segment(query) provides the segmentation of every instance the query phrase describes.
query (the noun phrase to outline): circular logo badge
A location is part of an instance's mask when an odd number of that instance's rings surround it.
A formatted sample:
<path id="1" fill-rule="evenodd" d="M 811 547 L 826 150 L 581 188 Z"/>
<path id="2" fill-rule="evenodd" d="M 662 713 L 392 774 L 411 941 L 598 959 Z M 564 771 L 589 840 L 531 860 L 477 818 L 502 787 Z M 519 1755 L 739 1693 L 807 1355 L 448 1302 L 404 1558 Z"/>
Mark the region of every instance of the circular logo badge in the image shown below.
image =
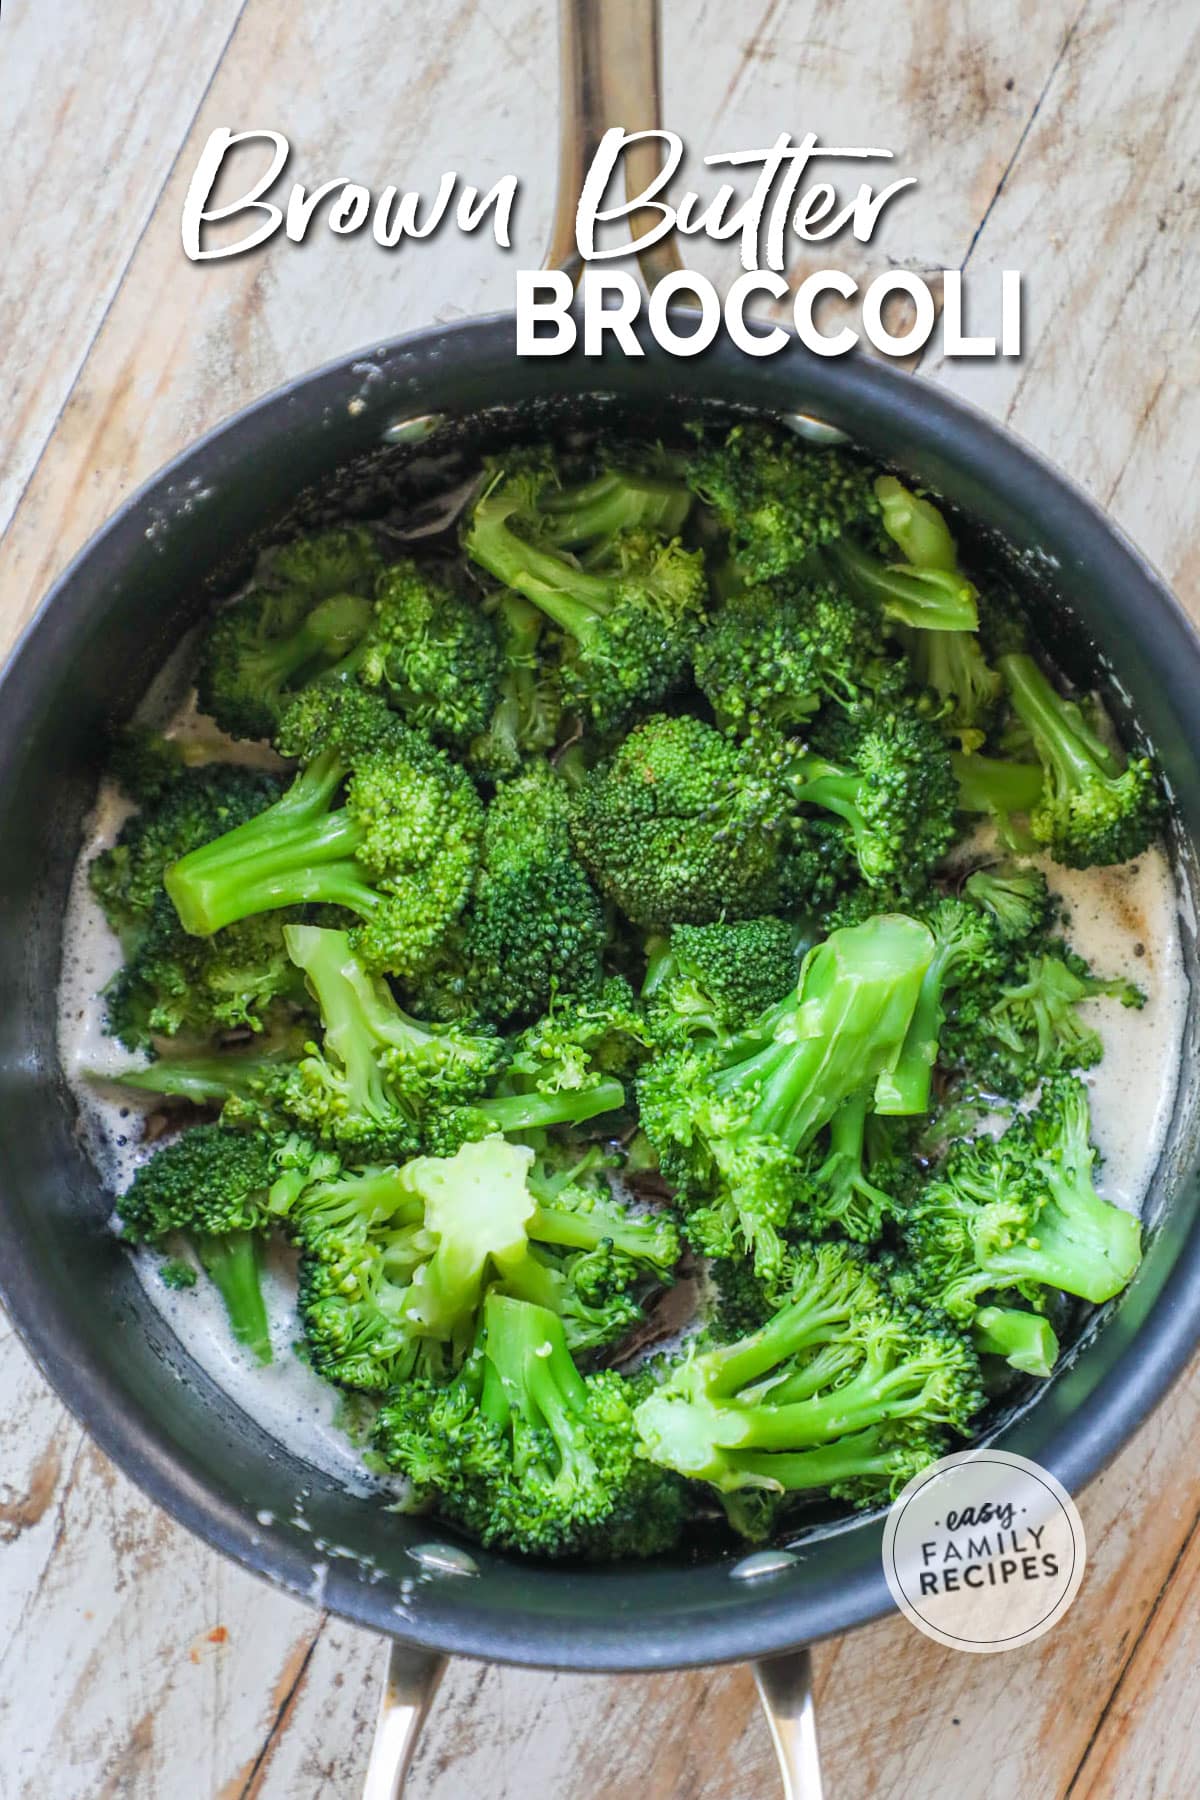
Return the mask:
<path id="1" fill-rule="evenodd" d="M 913 1625 L 940 1644 L 972 1653 L 991 1653 L 1017 1648 L 1042 1636 L 1063 1617 L 1077 1595 L 1087 1558 L 1083 1524 L 1072 1500 L 1059 1481 L 1033 1461 L 998 1449 L 980 1448 L 942 1458 L 909 1482 L 892 1506 L 885 1527 L 883 1545 L 884 1572 L 895 1603 Z"/>

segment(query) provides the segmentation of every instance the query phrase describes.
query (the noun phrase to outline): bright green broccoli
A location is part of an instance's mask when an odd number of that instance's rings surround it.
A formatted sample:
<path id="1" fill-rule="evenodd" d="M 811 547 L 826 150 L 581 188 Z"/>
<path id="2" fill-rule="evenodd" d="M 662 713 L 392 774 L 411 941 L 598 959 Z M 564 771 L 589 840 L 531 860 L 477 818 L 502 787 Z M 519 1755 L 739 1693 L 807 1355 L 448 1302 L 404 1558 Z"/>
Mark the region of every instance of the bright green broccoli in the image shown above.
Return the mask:
<path id="1" fill-rule="evenodd" d="M 1041 871 L 1029 866 L 1003 864 L 998 866 L 977 869 L 965 881 L 963 891 L 968 898 L 991 915 L 1002 938 L 1009 943 L 1024 942 L 1039 936 L 1049 920 L 1052 908 L 1047 883 Z"/>
<path id="2" fill-rule="evenodd" d="M 1088 1101 L 1084 1084 L 1073 1076 L 1055 1076 L 1044 1082 L 1037 1112 L 1019 1117 L 998 1141 L 985 1136 L 954 1145 L 944 1166 L 907 1213 L 904 1234 L 907 1251 L 919 1274 L 925 1296 L 955 1318 L 969 1323 L 982 1297 L 1014 1288 L 1035 1300 L 1042 1288 L 1057 1289 L 1097 1304 L 1112 1298 L 1130 1281 L 1140 1261 L 1140 1224 L 1137 1218 L 1098 1196 L 1093 1184 Z"/>
<path id="3" fill-rule="evenodd" d="M 317 677 L 337 669 L 358 647 L 372 620 L 371 598 L 382 561 L 364 527 L 339 528 L 300 540 L 266 553 L 250 594 L 217 612 L 206 632 L 197 680 L 200 706 L 224 731 L 241 738 L 272 738 L 289 695 Z"/>
<path id="4" fill-rule="evenodd" d="M 379 692 L 407 723 L 451 747 L 461 749 L 486 728 L 497 703 L 500 657 L 493 623 L 480 604 L 453 587 L 438 566 L 404 558 L 388 566 L 379 577 L 372 616 L 352 666 L 362 685 Z"/>
<path id="5" fill-rule="evenodd" d="M 664 1177 L 680 1191 L 690 1241 L 705 1254 L 727 1257 L 750 1254 L 764 1275 L 778 1268 L 783 1254 L 782 1232 L 808 1191 L 808 1173 L 798 1156 L 852 1095 L 873 1089 L 894 1065 L 904 1043 L 934 949 L 932 934 L 915 919 L 886 915 L 833 934 L 805 957 L 797 993 L 780 1002 L 731 1044 L 656 1057 L 644 1070 L 638 1087 L 642 1126 L 658 1153 Z"/>
<path id="6" fill-rule="evenodd" d="M 463 540 L 466 553 L 507 587 L 524 596 L 551 620 L 563 637 L 563 701 L 585 711 L 602 730 L 617 726 L 638 708 L 654 705 L 685 680 L 689 669 L 689 646 L 700 626 L 707 595 L 702 552 L 685 550 L 677 539 L 667 540 L 646 529 L 621 532 L 589 550 L 586 562 L 557 547 L 546 533 L 544 506 L 547 484 L 522 464 L 511 470 L 493 467 L 487 487 L 470 516 Z"/>
<path id="7" fill-rule="evenodd" d="M 613 756 L 583 776 L 574 798 L 573 825 L 576 848 L 601 888 L 633 922 L 653 927 L 756 916 L 779 905 L 828 899 L 845 871 L 847 854 L 842 827 L 794 817 L 797 810 L 776 769 L 763 764 L 705 722 L 688 716 L 654 715 L 629 732 Z"/>
<path id="8" fill-rule="evenodd" d="M 420 1495 L 434 1499 L 439 1512 L 489 1545 L 545 1556 L 578 1555 L 595 1559 L 654 1554 L 671 1548 L 679 1536 L 685 1511 L 683 1483 L 648 1461 L 642 1453 L 631 1404 L 639 1389 L 610 1370 L 583 1376 L 574 1364 L 558 1316 L 543 1308 L 492 1292 L 487 1301 L 481 1347 L 448 1389 L 415 1383 L 393 1396 L 380 1412 L 374 1441 L 386 1462 L 409 1478 Z"/>
<path id="9" fill-rule="evenodd" d="M 728 1038 L 748 1025 L 795 986 L 804 939 L 797 927 L 781 918 L 769 916 L 699 925 L 676 925 L 667 935 L 651 938 L 647 944 L 647 968 L 641 994 L 655 1041 L 662 1045 L 676 1045 L 693 1038 Z"/>
<path id="10" fill-rule="evenodd" d="M 791 1262 L 791 1296 L 765 1324 L 745 1338 L 689 1356 L 637 1408 L 635 1423 L 651 1459 L 692 1479 L 708 1482 L 723 1496 L 758 1487 L 779 1494 L 826 1489 L 861 1506 L 888 1499 L 941 1452 L 949 1430 L 965 1432 L 983 1400 L 977 1360 L 968 1342 L 948 1327 L 893 1303 L 860 1260 L 841 1244 L 799 1248 Z M 730 1509 L 734 1523 L 746 1519 L 741 1509 Z"/>
<path id="11" fill-rule="evenodd" d="M 519 773 L 527 758 L 551 750 L 556 744 L 562 710 L 562 696 L 556 668 L 545 664 L 541 656 L 543 634 L 548 623 L 544 614 L 519 594 L 503 590 L 489 602 L 498 647 L 499 665 L 496 700 L 489 721 L 467 746 L 466 759 L 470 769 L 484 780 L 497 781 Z"/>
<path id="12" fill-rule="evenodd" d="M 857 1242 L 871 1243 L 880 1239 L 887 1221 L 902 1215 L 904 1207 L 920 1184 L 920 1171 L 905 1142 L 904 1121 L 883 1117 L 871 1111 L 869 1094 L 864 1090 L 844 1100 L 830 1119 L 827 1134 L 816 1134 L 802 1155 L 803 1178 L 796 1201 L 796 1216 L 807 1233 L 816 1237 L 833 1228 Z"/>
<path id="13" fill-rule="evenodd" d="M 204 937 L 239 919 L 310 900 L 345 907 L 362 920 L 353 934 L 355 949 L 372 968 L 411 975 L 427 960 L 467 898 L 478 857 L 483 807 L 468 776 L 424 737 L 402 724 L 378 697 L 346 688 L 314 686 L 292 700 L 281 721 L 278 746 L 303 764 L 293 784 L 274 805 L 170 865 L 164 881 L 185 930 Z"/>
<path id="14" fill-rule="evenodd" d="M 583 994 L 599 988 L 607 933 L 601 902 L 571 845 L 569 790 L 541 759 L 498 787 L 485 816 L 479 867 L 470 901 L 458 925 L 450 931 L 415 989 L 413 1001 L 440 1018 L 469 1012 L 501 1023 L 543 1014 L 556 991 Z"/>
<path id="15" fill-rule="evenodd" d="M 1061 697 L 1032 658 L 1025 653 L 1001 656 L 999 663 L 1014 711 L 1028 731 L 1044 773 L 1044 793 L 1029 817 L 1033 835 L 1060 863 L 1078 868 L 1129 861 L 1141 853 L 1153 838 L 1162 818 L 1162 795 L 1150 758 L 1138 755 L 1124 760 L 1098 736 L 1077 704 Z"/>
<path id="16" fill-rule="evenodd" d="M 879 1112 L 908 1115 L 929 1112 L 933 1069 L 946 1019 L 947 996 L 962 987 L 989 983 L 1005 969 L 1008 953 L 994 921 L 986 912 L 964 900 L 945 898 L 922 910 L 922 916 L 934 937 L 935 951 L 924 976 L 905 1042 L 895 1065 L 881 1076 L 875 1095 Z"/>
<path id="17" fill-rule="evenodd" d="M 1058 1339 L 1050 1322 L 1041 1314 L 1024 1308 L 990 1305 L 978 1309 L 972 1327 L 972 1339 L 979 1354 L 1000 1357 L 1017 1371 L 1045 1379 L 1052 1373 L 1059 1354 Z"/>
<path id="18" fill-rule="evenodd" d="M 272 1224 L 266 1201 L 274 1173 L 272 1151 L 267 1139 L 225 1131 L 214 1125 L 200 1125 L 167 1144 L 139 1167 L 130 1188 L 116 1203 L 124 1238 L 136 1244 L 158 1244 L 178 1233 L 187 1238 L 222 1297 L 235 1338 L 262 1364 L 271 1362 L 270 1334 L 260 1282 L 261 1245 Z"/>

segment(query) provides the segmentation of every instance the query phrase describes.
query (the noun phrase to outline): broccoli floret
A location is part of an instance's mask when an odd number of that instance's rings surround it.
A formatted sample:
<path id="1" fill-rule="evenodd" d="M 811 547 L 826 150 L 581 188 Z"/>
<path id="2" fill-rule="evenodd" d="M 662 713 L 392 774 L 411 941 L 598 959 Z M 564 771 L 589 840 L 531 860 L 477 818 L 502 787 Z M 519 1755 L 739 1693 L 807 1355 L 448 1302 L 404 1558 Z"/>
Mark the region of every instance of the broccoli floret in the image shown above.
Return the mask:
<path id="1" fill-rule="evenodd" d="M 236 765 L 214 765 L 180 772 L 161 786 L 154 800 L 127 819 L 114 846 L 94 858 L 88 870 L 91 889 L 128 954 L 153 926 L 163 895 L 165 869 L 186 853 L 250 819 L 279 798 L 282 787 L 278 777 Z"/>
<path id="2" fill-rule="evenodd" d="M 486 1301 L 483 1349 L 448 1389 L 415 1386 L 396 1395 L 380 1412 L 375 1441 L 386 1462 L 406 1475 L 420 1494 L 433 1497 L 440 1512 L 489 1545 L 546 1556 L 578 1555 L 593 1558 L 655 1554 L 670 1548 L 679 1536 L 685 1509 L 683 1484 L 642 1455 L 630 1400 L 639 1391 L 610 1370 L 581 1376 L 571 1357 L 559 1318 L 547 1310 L 493 1292 Z"/>
<path id="3" fill-rule="evenodd" d="M 306 689 L 289 704 L 280 727 L 279 748 L 302 761 L 301 772 L 276 804 L 170 865 L 164 881 L 185 930 L 204 937 L 239 919 L 310 900 L 345 907 L 363 921 L 352 934 L 355 949 L 371 967 L 405 975 L 418 971 L 462 908 L 474 875 L 482 826 L 482 805 L 468 776 L 425 738 L 401 723 L 378 697 L 339 687 Z"/>
<path id="4" fill-rule="evenodd" d="M 847 865 L 842 829 L 794 818 L 795 807 L 776 770 L 744 751 L 715 729 L 694 717 L 655 715 L 635 727 L 611 758 L 584 775 L 574 796 L 573 832 L 580 856 L 605 893 L 636 923 L 653 926 L 755 916 L 786 902 L 830 898 Z"/>
<path id="5" fill-rule="evenodd" d="M 1004 971 L 1008 953 L 998 930 L 988 914 L 966 901 L 946 898 L 923 910 L 922 915 L 934 937 L 935 952 L 922 980 L 921 989 L 905 1041 L 894 1067 L 881 1076 L 876 1092 L 876 1109 L 886 1114 L 910 1115 L 929 1111 L 933 1069 L 946 1016 L 946 995 L 963 987 L 987 982 Z"/>
<path id="6" fill-rule="evenodd" d="M 448 584 L 433 567 L 405 558 L 389 566 L 379 578 L 373 616 L 354 664 L 359 682 L 379 692 L 406 722 L 447 745 L 461 749 L 486 728 L 497 703 L 500 658 L 493 623 L 480 606 Z"/>
<path id="7" fill-rule="evenodd" d="M 289 694 L 338 667 L 356 651 L 372 620 L 370 599 L 382 562 L 367 532 L 360 527 L 334 529 L 275 549 L 262 558 L 254 588 L 246 597 L 216 613 L 205 638 L 197 679 L 200 706 L 221 728 L 237 738 L 271 738 Z"/>
<path id="8" fill-rule="evenodd" d="M 215 1125 L 199 1125 L 165 1146 L 139 1168 L 129 1189 L 116 1203 L 124 1237 L 135 1244 L 159 1244 L 177 1232 L 187 1237 L 224 1302 L 234 1336 L 261 1364 L 272 1361 L 269 1328 L 260 1283 L 261 1241 L 272 1225 L 266 1201 L 274 1172 L 270 1141 L 254 1135 L 228 1132 Z"/>
<path id="9" fill-rule="evenodd" d="M 593 478 L 577 484 L 562 484 L 549 455 L 543 464 L 546 478 L 538 494 L 539 536 L 557 547 L 586 551 L 624 531 L 644 528 L 673 538 L 682 528 L 691 509 L 692 497 L 685 485 L 665 474 L 628 466 L 604 467 Z"/>
<path id="10" fill-rule="evenodd" d="M 1003 655 L 999 663 L 1015 713 L 1029 732 L 1044 773 L 1044 792 L 1029 816 L 1034 839 L 1047 846 L 1056 860 L 1075 869 L 1128 861 L 1140 854 L 1154 837 L 1162 818 L 1162 795 L 1150 758 L 1138 755 L 1123 761 L 1090 727 L 1079 706 L 1059 695 L 1033 659 L 1026 654 Z"/>
<path id="11" fill-rule="evenodd" d="M 555 670 L 546 666 L 540 654 L 541 640 L 548 622 L 544 614 L 518 594 L 503 591 L 490 602 L 499 658 L 496 702 L 487 724 L 467 747 L 466 760 L 472 771 L 485 780 L 498 781 L 519 772 L 527 757 L 551 750 L 557 741 L 563 699 Z"/>
<path id="12" fill-rule="evenodd" d="M 735 425 L 722 442 L 703 441 L 691 460 L 687 479 L 696 493 L 715 513 L 729 535 L 731 552 L 745 579 L 755 583 L 777 579 L 797 569 L 816 548 L 840 538 L 848 529 L 877 529 L 879 508 L 868 467 L 839 450 L 806 449 L 792 436 L 759 424 Z"/>
<path id="13" fill-rule="evenodd" d="M 957 791 L 945 742 L 934 725 L 911 709 L 867 708 L 851 716 L 833 718 L 814 736 L 810 750 L 798 753 L 789 746 L 780 749 L 781 773 L 794 801 L 825 810 L 845 821 L 861 874 L 867 883 L 897 893 L 919 893 L 954 839 Z"/>
<path id="14" fill-rule="evenodd" d="M 285 932 L 288 954 L 307 979 L 322 1018 L 323 1041 L 279 1077 L 273 1098 L 284 1113 L 320 1138 L 371 1157 L 409 1154 L 422 1144 L 428 1115 L 472 1101 L 486 1090 L 506 1061 L 504 1041 L 485 1031 L 423 1024 L 404 1013 L 381 978 L 370 973 L 354 954 L 348 933 L 314 927 L 290 925 Z"/>
<path id="15" fill-rule="evenodd" d="M 152 1049 L 156 1038 L 180 1036 L 204 1038 L 246 1028 L 258 1034 L 307 1003 L 303 984 L 283 942 L 288 913 L 266 915 L 238 922 L 203 940 L 183 932 L 165 892 L 159 898 L 147 930 L 105 991 L 107 1031 L 131 1049 Z"/>
<path id="16" fill-rule="evenodd" d="M 990 914 L 1001 936 L 1010 943 L 1021 943 L 1039 936 L 1049 919 L 1051 911 L 1050 895 L 1044 875 L 1036 868 L 1009 864 L 976 870 L 965 881 L 963 890 L 967 897 Z"/>
<path id="17" fill-rule="evenodd" d="M 136 804 L 143 807 L 155 803 L 183 772 L 187 764 L 183 742 L 165 736 L 152 727 L 135 722 L 115 731 L 106 772 Z"/>
<path id="18" fill-rule="evenodd" d="M 917 921 L 897 914 L 834 933 L 805 957 L 797 993 L 776 1005 L 730 1045 L 657 1057 L 643 1072 L 638 1088 L 642 1125 L 660 1157 L 663 1174 L 682 1192 L 688 1236 L 702 1253 L 725 1257 L 750 1253 L 764 1275 L 778 1269 L 783 1253 L 782 1233 L 806 1192 L 806 1171 L 798 1156 L 852 1094 L 870 1090 L 894 1065 L 906 1036 L 935 945 L 929 930 Z"/>
<path id="19" fill-rule="evenodd" d="M 415 990 L 414 998 L 436 1016 L 459 1016 L 465 1011 L 502 1023 L 543 1013 L 556 991 L 582 994 L 599 989 L 607 931 L 602 905 L 571 844 L 569 791 L 548 765 L 539 760 L 513 779 L 500 784 L 485 817 L 479 868 L 470 902 L 458 926 L 446 938 Z"/>
<path id="20" fill-rule="evenodd" d="M 1044 1082 L 1038 1110 L 1015 1121 L 1000 1139 L 978 1138 L 954 1146 L 942 1171 L 929 1183 L 905 1221 L 905 1241 L 927 1293 L 952 1317 L 969 1322 L 981 1296 L 1013 1288 L 1035 1300 L 1041 1288 L 1055 1288 L 1097 1304 L 1114 1297 L 1131 1279 L 1140 1261 L 1140 1221 L 1097 1195 L 1091 1178 L 1095 1154 L 1089 1141 L 1090 1120 L 1085 1085 L 1074 1076 L 1056 1076 Z"/>
<path id="21" fill-rule="evenodd" d="M 761 1012 L 781 999 L 796 983 L 803 937 L 794 925 L 780 918 L 770 916 L 700 925 L 676 925 L 667 936 L 652 938 L 647 945 L 647 969 L 642 991 L 652 1032 L 659 1044 L 674 1045 L 691 1038 L 727 1038 L 750 1024 Z"/>
<path id="22" fill-rule="evenodd" d="M 565 703 L 583 708 L 601 729 L 615 728 L 636 708 L 654 705 L 686 679 L 690 646 L 702 620 L 707 593 L 702 554 L 642 529 L 617 534 L 588 551 L 587 566 L 547 538 L 543 506 L 548 485 L 521 466 L 511 471 L 494 466 L 487 488 L 471 514 L 463 540 L 466 554 L 544 613 L 564 636 L 562 679 Z"/>
<path id="23" fill-rule="evenodd" d="M 899 1216 L 920 1183 L 919 1169 L 905 1147 L 902 1123 L 871 1112 L 867 1092 L 852 1095 L 838 1107 L 829 1124 L 827 1140 L 815 1136 L 802 1158 L 803 1181 L 797 1201 L 797 1214 L 807 1232 L 815 1236 L 834 1228 L 853 1240 L 866 1243 L 878 1241 L 888 1220 Z"/>
<path id="24" fill-rule="evenodd" d="M 965 1431 L 982 1401 L 977 1358 L 966 1339 L 942 1324 L 894 1304 L 856 1256 L 841 1245 L 798 1248 L 791 1263 L 791 1297 L 762 1327 L 743 1339 L 689 1356 L 637 1407 L 636 1423 L 649 1457 L 691 1479 L 707 1481 L 723 1496 L 756 1487 L 782 1494 L 823 1489 L 864 1506 L 888 1499 L 944 1448 L 947 1430 Z M 745 1525 L 747 1514 L 733 1507 L 730 1520 Z"/>
<path id="25" fill-rule="evenodd" d="M 745 735 L 764 725 L 787 734 L 805 724 L 827 701 L 844 707 L 884 689 L 901 685 L 906 673 L 903 661 L 882 654 L 876 622 L 870 613 L 828 582 L 790 580 L 770 586 L 756 584 L 734 590 L 698 639 L 694 657 L 696 683 L 711 704 L 720 727 Z"/>
<path id="26" fill-rule="evenodd" d="M 1144 994 L 1126 979 L 1094 977 L 1084 961 L 1061 944 L 1050 944 L 1045 950 L 1023 958 L 1012 971 L 964 990 L 958 995 L 943 1039 L 946 1062 L 966 1069 L 998 1093 L 1015 1098 L 1032 1088 L 1044 1073 L 1092 1067 L 1102 1057 L 1104 1047 L 1099 1033 L 1078 1016 L 1078 1007 L 1082 1001 L 1102 997 L 1115 998 L 1128 1008 L 1144 1005 Z"/>

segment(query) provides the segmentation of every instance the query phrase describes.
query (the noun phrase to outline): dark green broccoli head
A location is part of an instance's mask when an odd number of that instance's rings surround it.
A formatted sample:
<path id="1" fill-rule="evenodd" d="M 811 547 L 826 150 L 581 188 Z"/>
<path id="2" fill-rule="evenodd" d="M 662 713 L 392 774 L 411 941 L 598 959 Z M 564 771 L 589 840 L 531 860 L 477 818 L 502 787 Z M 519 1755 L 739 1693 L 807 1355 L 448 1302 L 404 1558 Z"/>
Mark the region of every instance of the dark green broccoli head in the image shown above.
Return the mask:
<path id="1" fill-rule="evenodd" d="M 131 946 L 152 927 L 163 897 L 163 877 L 167 867 L 185 854 L 247 821 L 278 799 L 283 785 L 277 776 L 240 766 L 215 764 L 181 771 L 161 786 L 155 799 L 126 820 L 115 845 L 95 858 L 89 868 L 89 883 L 109 922 L 125 944 Z"/>
<path id="2" fill-rule="evenodd" d="M 613 757 L 585 775 L 574 798 L 573 829 L 578 852 L 603 890 L 633 922 L 654 927 L 678 922 L 705 923 L 720 918 L 754 916 L 776 904 L 785 877 L 784 858 L 787 833 L 777 817 L 782 800 L 777 791 L 750 778 L 741 750 L 712 727 L 693 717 L 658 715 L 642 722 L 624 740 Z"/>
<path id="3" fill-rule="evenodd" d="M 763 725 L 787 733 L 804 725 L 827 701 L 846 706 L 882 690 L 898 689 L 906 677 L 905 663 L 883 651 L 877 617 L 829 582 L 794 580 L 769 585 L 752 585 L 734 590 L 702 634 L 695 649 L 695 678 L 722 727 L 744 733 Z"/>
<path id="4" fill-rule="evenodd" d="M 854 529 L 878 536 L 879 505 L 873 490 L 871 469 L 837 449 L 807 449 L 792 435 L 758 424 L 734 425 L 722 443 L 704 442 L 692 457 L 687 480 L 703 502 L 711 507 L 730 536 L 731 551 L 748 581 L 769 581 L 790 574 L 816 549 Z"/>
<path id="5" fill-rule="evenodd" d="M 705 925 L 676 925 L 667 937 L 651 940 L 643 996 L 655 1037 L 665 1044 L 692 1037 L 726 1037 L 749 1025 L 765 1008 L 779 1000 L 797 982 L 802 936 L 790 922 L 771 915 L 743 920 L 722 921 Z"/>
<path id="6" fill-rule="evenodd" d="M 442 742 L 460 748 L 486 728 L 498 699 L 499 656 L 494 625 L 478 603 L 457 590 L 437 567 L 405 558 L 389 566 L 379 578 L 373 617 L 356 664 L 358 678 L 367 688 L 378 689 L 407 722 Z"/>
<path id="7" fill-rule="evenodd" d="M 195 1126 L 164 1146 L 139 1168 L 130 1187 L 117 1203 L 124 1235 L 133 1242 L 157 1243 L 175 1230 L 207 1236 L 268 1229 L 267 1193 L 274 1175 L 271 1141 L 256 1134 L 228 1131 L 215 1124 Z"/>

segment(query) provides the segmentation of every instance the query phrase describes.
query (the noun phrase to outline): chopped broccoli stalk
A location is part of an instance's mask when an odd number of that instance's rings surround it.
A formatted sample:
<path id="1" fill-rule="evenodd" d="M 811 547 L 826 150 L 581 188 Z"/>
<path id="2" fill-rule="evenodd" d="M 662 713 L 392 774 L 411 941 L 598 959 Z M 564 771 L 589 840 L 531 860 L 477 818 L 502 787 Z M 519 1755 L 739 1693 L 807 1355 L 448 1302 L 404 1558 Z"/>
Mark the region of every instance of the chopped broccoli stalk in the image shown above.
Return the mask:
<path id="1" fill-rule="evenodd" d="M 672 537 L 682 529 L 691 508 L 692 497 L 683 483 L 629 469 L 606 469 L 584 483 L 562 486 L 548 483 L 539 497 L 540 535 L 559 548 L 581 549 L 631 529 L 644 528 Z"/>
<path id="2" fill-rule="evenodd" d="M 977 1360 L 965 1338 L 890 1301 L 861 1262 L 843 1246 L 831 1244 L 797 1250 L 790 1269 L 790 1298 L 765 1324 L 746 1338 L 687 1357 L 637 1409 L 636 1421 L 649 1457 L 683 1475 L 710 1483 L 722 1495 L 757 1486 L 782 1493 L 828 1486 L 835 1495 L 866 1505 L 887 1498 L 940 1452 L 948 1429 L 963 1431 L 982 1401 Z"/>
<path id="3" fill-rule="evenodd" d="M 1043 1315 L 1021 1308 L 984 1306 L 975 1315 L 971 1333 L 978 1353 L 1002 1357 L 1013 1369 L 1047 1379 L 1053 1371 L 1059 1352 L 1058 1339 L 1049 1321 Z"/>
<path id="4" fill-rule="evenodd" d="M 1041 801 L 1043 789 L 1042 768 L 1037 764 L 1016 763 L 972 753 L 954 752 L 951 758 L 953 772 L 957 783 L 959 808 L 968 813 L 997 815 L 1003 818 L 1013 814 L 1031 814 Z"/>
<path id="5" fill-rule="evenodd" d="M 292 700 L 281 724 L 279 744 L 304 765 L 290 788 L 272 806 L 170 865 L 164 881 L 184 929 L 202 937 L 255 914 L 309 901 L 346 907 L 363 921 L 354 934 L 355 948 L 372 967 L 403 974 L 419 969 L 463 906 L 475 870 L 483 809 L 468 776 L 423 737 L 403 725 L 377 697 L 345 689 L 311 687 Z"/>
<path id="6" fill-rule="evenodd" d="M 872 1088 L 900 1053 L 935 945 L 929 930 L 915 920 L 894 914 L 835 932 L 804 959 L 797 994 L 779 1003 L 730 1044 L 661 1056 L 647 1065 L 638 1087 L 642 1125 L 659 1155 L 664 1176 L 679 1188 L 688 1212 L 687 1230 L 697 1248 L 716 1257 L 751 1253 L 763 1274 L 778 1268 L 783 1254 L 782 1234 L 804 1192 L 805 1172 L 797 1157 L 850 1096 Z"/>
<path id="7" fill-rule="evenodd" d="M 1080 868 L 1129 861 L 1146 848 L 1161 821 L 1162 801 L 1157 778 L 1148 757 L 1136 756 L 1123 763 L 1087 723 L 1080 708 L 1057 693 L 1033 659 L 1026 654 L 1008 654 L 999 660 L 1014 711 L 1029 732 L 1044 773 L 1044 792 L 1029 816 L 1033 835 L 1064 865 Z"/>
<path id="8" fill-rule="evenodd" d="M 976 631 L 978 627 L 977 590 L 960 571 L 918 567 L 908 563 L 885 563 L 869 549 L 843 536 L 823 552 L 832 569 L 863 601 L 876 603 L 886 618 L 915 631 Z"/>
<path id="9" fill-rule="evenodd" d="M 894 1067 L 881 1075 L 876 1092 L 876 1108 L 883 1114 L 909 1115 L 929 1112 L 933 1069 L 945 1020 L 945 995 L 967 983 L 981 981 L 1000 972 L 1006 957 L 998 932 L 986 914 L 964 901 L 946 898 L 928 909 L 924 916 L 934 938 L 935 952 L 925 973 L 904 1045 Z"/>
<path id="10" fill-rule="evenodd" d="M 909 490 L 896 477 L 884 475 L 876 479 L 873 489 L 880 508 L 880 522 L 885 532 L 896 543 L 907 562 L 921 568 L 958 572 L 957 548 L 943 514 L 930 500 Z"/>
<path id="11" fill-rule="evenodd" d="M 194 1237 L 195 1248 L 206 1273 L 221 1294 L 234 1336 L 261 1365 L 273 1361 L 267 1314 L 260 1283 L 261 1239 L 249 1232 L 230 1232 L 225 1234 Z"/>

